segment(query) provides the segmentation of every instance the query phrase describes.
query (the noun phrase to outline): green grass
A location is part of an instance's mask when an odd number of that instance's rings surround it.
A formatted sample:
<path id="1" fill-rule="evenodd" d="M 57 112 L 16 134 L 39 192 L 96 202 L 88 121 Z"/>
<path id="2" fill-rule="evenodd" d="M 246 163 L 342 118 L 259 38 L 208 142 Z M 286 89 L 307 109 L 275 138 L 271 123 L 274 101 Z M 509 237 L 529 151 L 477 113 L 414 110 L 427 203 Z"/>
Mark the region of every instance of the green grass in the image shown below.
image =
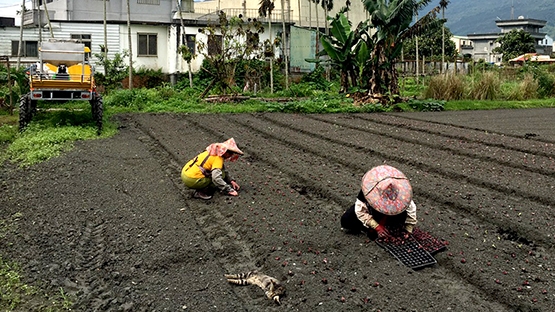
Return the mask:
<path id="1" fill-rule="evenodd" d="M 17 264 L 4 260 L 0 255 L 0 311 L 43 311 L 48 312 L 67 311 L 71 311 L 71 298 L 60 288 L 58 293 L 51 295 L 42 292 L 36 287 L 25 284 L 22 280 L 21 270 Z"/>
<path id="2" fill-rule="evenodd" d="M 17 133 L 17 126 L 7 125 L 0 126 L 0 138 L 6 138 L 10 143 L 7 147 L 0 155 L 0 161 L 10 161 L 24 167 L 32 165 L 49 159 L 58 156 L 62 153 L 71 149 L 75 141 L 110 137 L 116 133 L 116 125 L 109 123 L 105 124 L 102 136 L 97 136 L 95 126 L 89 111 L 82 109 L 74 110 L 71 106 L 67 110 L 51 111 L 37 114 L 37 115 L 23 133 Z"/>
<path id="3" fill-rule="evenodd" d="M 59 293 L 49 294 L 42 292 L 39 287 L 28 285 L 22 281 L 22 275 L 21 270 L 18 264 L 4 259 L 0 255 L 0 311 L 43 311 L 47 312 L 70 311 L 72 303 L 70 296 L 64 293 L 62 288 L 59 289 Z M 18 227 L 18 220 L 23 216 L 19 212 L 4 220 L 0 220 L 0 238 L 6 245 L 9 241 L 9 235 Z"/>
<path id="4" fill-rule="evenodd" d="M 551 108 L 555 107 L 555 98 L 551 98 L 547 99 L 540 99 L 520 101 L 506 101 L 500 100 L 496 101 L 482 100 L 468 100 L 448 101 L 445 105 L 444 109 L 452 111 L 465 110 L 481 110 L 504 109 L 518 109 L 541 108 Z"/>

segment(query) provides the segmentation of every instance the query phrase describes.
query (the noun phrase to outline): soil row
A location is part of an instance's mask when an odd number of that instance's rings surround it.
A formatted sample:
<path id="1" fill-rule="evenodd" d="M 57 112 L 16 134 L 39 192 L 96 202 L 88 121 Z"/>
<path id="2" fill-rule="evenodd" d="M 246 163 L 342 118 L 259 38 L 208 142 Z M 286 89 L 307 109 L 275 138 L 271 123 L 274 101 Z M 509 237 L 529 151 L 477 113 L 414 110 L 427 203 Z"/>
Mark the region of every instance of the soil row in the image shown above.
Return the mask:
<path id="1" fill-rule="evenodd" d="M 541 277 L 551 269 L 552 241 L 553 234 L 544 230 L 552 224 L 553 214 L 544 205 L 552 202 L 552 198 L 533 193 L 534 189 L 517 191 L 519 184 L 528 185 L 535 180 L 543 181 L 544 187 L 553 185 L 551 175 L 541 175 L 539 169 L 527 170 L 525 166 L 518 167 L 521 173 L 513 175 L 514 165 L 509 161 L 503 163 L 495 157 L 484 156 L 493 144 L 479 144 L 479 138 L 469 143 L 459 139 L 461 143 L 447 147 L 437 142 L 438 137 L 444 141 L 452 140 L 452 135 L 431 135 L 404 127 L 384 126 L 384 120 L 374 124 L 367 116 L 342 116 L 341 120 L 326 120 L 329 116 L 317 116 L 269 114 L 254 115 L 195 116 L 194 120 L 182 115 L 178 124 L 190 124 L 216 140 L 235 135 L 248 156 L 233 169 L 250 184 L 238 200 L 234 200 L 233 212 L 229 216 L 239 223 L 245 223 L 241 237 L 247 246 L 259 236 L 270 244 L 258 246 L 272 254 L 284 251 L 281 245 L 292 246 L 288 251 L 303 254 L 302 245 L 311 240 L 305 237 L 322 237 L 321 228 L 325 228 L 327 241 L 334 241 L 337 246 L 352 238 L 340 232 L 338 220 L 342 212 L 354 199 L 360 177 L 371 165 L 386 162 L 401 168 L 411 179 L 415 188 L 415 199 L 420 207 L 421 226 L 450 241 L 449 253 L 437 255 L 443 270 L 448 268 L 447 276 L 457 281 L 457 285 L 495 302 L 518 306 L 533 307 L 543 300 L 549 302 L 554 297 L 545 294 L 553 291 L 550 282 Z M 311 242 L 310 249 L 322 249 L 367 256 L 369 250 L 368 245 L 362 250 L 339 249 Z M 246 262 L 263 266 L 279 263 L 286 255 L 276 255 L 273 261 L 262 253 Z M 497 153 L 503 153 L 509 159 L 517 159 L 522 147 L 505 148 L 496 145 Z M 530 280 L 536 281 L 534 287 L 519 289 Z M 492 179 L 491 166 L 504 168 L 494 172 L 492 176 L 501 175 L 498 179 Z M 288 228 L 295 222 L 303 223 L 297 230 Z M 262 216 L 250 224 L 248 216 Z M 290 261 L 280 262 L 285 271 Z M 539 151 L 535 157 L 549 159 Z M 226 124 L 225 130 L 219 130 L 218 125 Z M 320 264 L 314 271 L 324 270 Z M 312 224 L 312 231 L 303 228 Z M 260 220 L 268 222 L 258 227 Z M 409 287 L 417 285 L 403 281 Z M 164 146 L 175 146 L 170 141 Z"/>

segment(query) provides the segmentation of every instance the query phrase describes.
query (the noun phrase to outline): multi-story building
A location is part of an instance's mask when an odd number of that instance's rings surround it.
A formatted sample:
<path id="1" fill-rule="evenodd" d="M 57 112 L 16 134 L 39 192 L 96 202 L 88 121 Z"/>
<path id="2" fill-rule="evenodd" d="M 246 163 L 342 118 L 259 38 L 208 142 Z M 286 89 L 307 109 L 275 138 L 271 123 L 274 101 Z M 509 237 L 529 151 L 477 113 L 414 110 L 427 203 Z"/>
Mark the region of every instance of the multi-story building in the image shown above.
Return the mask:
<path id="1" fill-rule="evenodd" d="M 548 23 L 544 20 L 528 19 L 521 16 L 516 19 L 506 20 L 497 20 L 496 25 L 500 28 L 500 32 L 479 34 L 468 34 L 467 37 L 471 41 L 472 49 L 467 49 L 466 51 L 471 53 L 474 60 L 478 60 L 482 59 L 491 63 L 499 63 L 502 59 L 502 54 L 496 54 L 492 50 L 500 45 L 494 41 L 513 30 L 523 30 L 529 33 L 536 42 L 536 52 L 539 54 L 550 54 L 552 49 L 542 43 L 546 36 L 546 33 L 542 33 L 540 30 Z"/>
<path id="2" fill-rule="evenodd" d="M 450 39 L 451 41 L 455 43 L 456 51 L 457 49 L 458 54 L 463 56 L 470 53 L 468 52 L 472 52 L 473 47 L 472 45 L 472 41 L 466 36 L 461 36 L 453 35 Z"/>

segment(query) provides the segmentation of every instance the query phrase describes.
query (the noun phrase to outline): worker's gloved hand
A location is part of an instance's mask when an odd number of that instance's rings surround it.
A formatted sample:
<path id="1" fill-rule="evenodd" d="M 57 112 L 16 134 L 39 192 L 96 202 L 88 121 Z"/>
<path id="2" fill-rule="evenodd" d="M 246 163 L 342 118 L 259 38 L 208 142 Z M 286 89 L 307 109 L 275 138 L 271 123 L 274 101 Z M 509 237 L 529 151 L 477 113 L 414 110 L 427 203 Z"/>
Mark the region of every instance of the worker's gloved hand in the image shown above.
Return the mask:
<path id="1" fill-rule="evenodd" d="M 384 226 L 380 225 L 378 225 L 375 229 L 375 230 L 380 238 L 388 236 L 389 234 L 387 230 Z"/>
<path id="2" fill-rule="evenodd" d="M 235 191 L 238 191 L 240 188 L 239 184 L 237 183 L 233 180 L 231 181 L 231 185 Z"/>
<path id="3" fill-rule="evenodd" d="M 236 190 L 232 190 L 228 192 L 227 195 L 232 196 L 238 196 L 238 192 Z"/>
<path id="4" fill-rule="evenodd" d="M 409 233 L 412 233 L 414 228 L 414 225 L 410 224 L 406 224 L 405 226 L 405 230 Z"/>

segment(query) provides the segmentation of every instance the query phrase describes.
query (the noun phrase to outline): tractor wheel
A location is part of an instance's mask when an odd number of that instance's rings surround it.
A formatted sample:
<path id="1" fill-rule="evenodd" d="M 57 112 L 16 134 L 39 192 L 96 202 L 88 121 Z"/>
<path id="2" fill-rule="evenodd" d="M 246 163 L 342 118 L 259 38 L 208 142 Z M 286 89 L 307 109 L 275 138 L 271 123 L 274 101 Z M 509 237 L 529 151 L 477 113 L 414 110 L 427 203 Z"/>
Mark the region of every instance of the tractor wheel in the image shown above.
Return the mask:
<path id="1" fill-rule="evenodd" d="M 97 129 L 97 134 L 100 135 L 102 131 L 103 123 L 103 101 L 101 96 L 96 94 L 90 102 L 91 106 L 91 110 L 93 119 L 96 123 Z"/>
<path id="2" fill-rule="evenodd" d="M 31 114 L 31 118 L 36 115 L 37 111 L 37 102 L 39 101 L 33 100 L 29 101 L 31 102 L 30 107 Z"/>
<path id="3" fill-rule="evenodd" d="M 31 102 L 30 97 L 27 93 L 20 98 L 19 111 L 19 131 L 23 131 L 27 126 L 31 120 L 33 112 L 32 111 L 32 106 Z"/>

